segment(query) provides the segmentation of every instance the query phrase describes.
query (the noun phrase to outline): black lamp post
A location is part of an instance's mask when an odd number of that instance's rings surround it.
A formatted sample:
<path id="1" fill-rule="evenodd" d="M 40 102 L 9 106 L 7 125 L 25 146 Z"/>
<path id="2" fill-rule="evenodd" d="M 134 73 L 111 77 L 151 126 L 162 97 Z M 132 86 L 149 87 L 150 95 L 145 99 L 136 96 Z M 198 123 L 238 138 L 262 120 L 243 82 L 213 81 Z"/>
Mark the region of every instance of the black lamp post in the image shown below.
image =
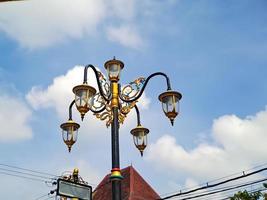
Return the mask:
<path id="1" fill-rule="evenodd" d="M 88 111 L 92 111 L 97 118 L 101 120 L 105 120 L 107 127 L 111 126 L 112 167 L 110 178 L 112 182 L 112 200 L 121 200 L 121 179 L 123 178 L 120 171 L 119 146 L 119 127 L 124 121 L 127 115 L 132 110 L 130 109 L 135 108 L 137 116 L 137 127 L 131 130 L 133 137 L 134 143 L 142 155 L 147 145 L 147 135 L 150 131 L 146 128 L 142 127 L 140 120 L 140 115 L 136 104 L 143 93 L 150 79 L 156 76 L 162 76 L 166 79 L 167 87 L 167 91 L 159 95 L 159 99 L 162 103 L 163 110 L 165 114 L 170 120 L 172 125 L 173 125 L 175 117 L 179 114 L 179 100 L 183 97 L 179 92 L 173 91 L 171 89 L 170 81 L 167 75 L 161 72 L 154 73 L 146 78 L 139 78 L 122 88 L 119 83 L 120 73 L 124 66 L 123 62 L 114 58 L 113 60 L 109 60 L 104 65 L 108 73 L 108 77 L 109 81 L 106 80 L 103 74 L 92 65 L 85 66 L 84 71 L 84 80 L 82 85 L 75 86 L 73 89 L 75 96 L 74 101 L 70 104 L 69 111 L 69 120 L 61 125 L 63 139 L 70 152 L 72 145 L 76 142 L 78 131 L 80 126 L 72 120 L 72 107 L 75 103 L 77 110 L 81 113 L 81 118 L 83 121 L 85 115 Z M 93 70 L 97 83 L 99 91 L 97 94 L 95 89 L 87 84 L 87 72 L 90 67 Z"/>

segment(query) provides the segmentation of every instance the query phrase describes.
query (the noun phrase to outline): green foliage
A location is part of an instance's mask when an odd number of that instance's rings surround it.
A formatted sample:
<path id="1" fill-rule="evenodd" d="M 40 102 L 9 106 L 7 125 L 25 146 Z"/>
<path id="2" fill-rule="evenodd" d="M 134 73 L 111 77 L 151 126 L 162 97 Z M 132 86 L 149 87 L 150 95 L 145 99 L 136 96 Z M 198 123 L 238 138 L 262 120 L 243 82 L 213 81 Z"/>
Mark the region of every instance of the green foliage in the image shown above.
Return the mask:
<path id="1" fill-rule="evenodd" d="M 250 193 L 245 190 L 244 191 L 240 191 L 234 195 L 234 196 L 229 199 L 232 200 L 256 200 L 260 199 L 261 195 L 262 197 L 263 195 L 260 191 L 252 193 Z"/>
<path id="2" fill-rule="evenodd" d="M 234 196 L 229 199 L 232 200 L 259 200 L 259 199 L 263 200 L 267 200 L 267 193 L 263 193 L 260 191 L 250 193 L 245 190 L 244 191 L 240 191 L 234 195 Z M 263 183 L 263 185 L 266 189 L 267 187 L 267 183 Z"/>

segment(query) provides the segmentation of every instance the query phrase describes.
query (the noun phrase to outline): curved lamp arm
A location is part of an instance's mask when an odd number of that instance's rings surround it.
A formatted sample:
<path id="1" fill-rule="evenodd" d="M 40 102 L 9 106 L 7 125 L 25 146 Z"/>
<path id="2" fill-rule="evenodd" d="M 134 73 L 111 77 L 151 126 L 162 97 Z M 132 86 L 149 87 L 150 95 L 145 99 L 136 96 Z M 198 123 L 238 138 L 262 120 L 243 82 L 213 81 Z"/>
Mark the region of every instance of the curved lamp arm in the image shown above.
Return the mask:
<path id="1" fill-rule="evenodd" d="M 75 103 L 75 100 L 73 100 L 69 106 L 69 120 L 72 120 L 72 108 Z"/>
<path id="2" fill-rule="evenodd" d="M 165 73 L 159 72 L 158 72 L 151 74 L 145 81 L 145 82 L 141 90 L 140 91 L 140 92 L 135 98 L 130 100 L 124 99 L 123 98 L 121 95 L 121 91 L 119 96 L 121 100 L 128 103 L 136 101 L 141 97 L 150 79 L 156 76 L 164 76 L 166 80 L 167 86 L 167 90 L 171 90 L 171 86 L 169 78 Z"/>
<path id="3" fill-rule="evenodd" d="M 102 109 L 98 110 L 93 110 L 91 107 L 90 110 L 91 111 L 96 114 L 99 113 L 103 112 L 106 108 L 106 107 L 105 105 Z M 107 101 L 107 104 L 109 104 L 109 101 Z"/>
<path id="4" fill-rule="evenodd" d="M 110 96 L 107 98 L 104 93 L 102 89 L 102 87 L 98 76 L 98 72 L 94 66 L 90 64 L 88 65 L 86 65 L 84 69 L 84 79 L 83 83 L 86 84 L 87 84 L 87 74 L 88 68 L 91 68 L 94 72 L 97 82 L 97 83 L 99 90 L 100 95 L 106 100 L 104 101 L 109 101 L 111 98 L 111 96 Z"/>
<path id="5" fill-rule="evenodd" d="M 134 108 L 135 107 L 137 118 L 137 126 L 141 126 L 140 117 L 140 113 L 138 108 L 135 104 Z"/>

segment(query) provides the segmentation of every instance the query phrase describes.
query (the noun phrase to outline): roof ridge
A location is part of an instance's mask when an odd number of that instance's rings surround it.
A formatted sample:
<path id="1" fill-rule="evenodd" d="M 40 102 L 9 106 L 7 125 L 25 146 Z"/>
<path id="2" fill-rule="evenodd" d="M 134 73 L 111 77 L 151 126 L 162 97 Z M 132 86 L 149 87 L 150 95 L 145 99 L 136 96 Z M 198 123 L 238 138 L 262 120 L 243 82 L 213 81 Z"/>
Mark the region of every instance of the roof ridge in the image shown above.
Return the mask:
<path id="1" fill-rule="evenodd" d="M 142 179 L 143 184 L 147 185 L 145 186 L 147 187 L 156 195 L 160 198 L 160 197 L 157 193 L 152 187 L 140 174 L 134 167 L 133 170 L 137 175 L 138 176 Z"/>
<path id="2" fill-rule="evenodd" d="M 139 200 L 146 199 L 146 200 L 151 199 L 155 199 L 160 198 L 160 197 L 156 192 L 150 185 L 139 173 L 133 166 L 129 166 L 122 169 L 121 170 L 122 176 L 124 176 L 124 178 L 121 183 L 122 183 L 122 199 L 125 200 L 134 200 L 132 199 Z M 95 192 L 95 195 L 93 196 L 93 200 L 111 200 L 111 191 L 112 193 L 111 181 L 109 181 L 109 174 L 108 173 L 96 188 L 94 192 Z"/>

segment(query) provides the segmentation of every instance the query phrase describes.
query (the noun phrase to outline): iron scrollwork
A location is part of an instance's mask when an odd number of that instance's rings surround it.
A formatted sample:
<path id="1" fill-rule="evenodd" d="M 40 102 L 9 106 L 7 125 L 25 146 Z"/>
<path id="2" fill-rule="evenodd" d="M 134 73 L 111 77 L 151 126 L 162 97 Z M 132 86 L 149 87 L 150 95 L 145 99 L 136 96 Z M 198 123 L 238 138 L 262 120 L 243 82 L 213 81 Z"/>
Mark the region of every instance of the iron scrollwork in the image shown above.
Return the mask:
<path id="1" fill-rule="evenodd" d="M 97 118 L 103 121 L 106 121 L 106 125 L 108 128 L 111 124 L 113 119 L 112 115 L 113 116 L 111 107 L 110 102 L 108 102 L 104 99 L 100 93 L 97 93 L 91 100 L 91 109 L 96 117 Z M 121 91 L 121 95 L 124 99 L 131 100 L 137 97 L 140 92 L 142 87 L 146 80 L 145 78 L 141 77 L 125 86 Z M 127 116 L 131 110 L 136 105 L 137 101 L 127 102 L 126 102 L 121 99 L 120 102 L 119 114 L 118 118 L 121 125 L 124 121 Z M 103 93 L 107 96 L 110 96 L 110 87 L 103 74 L 99 72 L 98 74 L 99 80 L 100 81 Z"/>
<path id="2" fill-rule="evenodd" d="M 141 89 L 143 86 L 146 80 L 144 77 L 141 77 L 139 78 L 134 81 L 129 83 L 128 85 L 124 86 L 121 92 L 121 95 L 123 99 L 127 100 L 131 100 L 135 98 L 140 93 Z"/>
<path id="3" fill-rule="evenodd" d="M 109 82 L 108 82 L 103 74 L 99 71 L 98 72 L 98 76 L 102 90 L 105 96 L 108 97 L 111 95 L 110 86 Z"/>

